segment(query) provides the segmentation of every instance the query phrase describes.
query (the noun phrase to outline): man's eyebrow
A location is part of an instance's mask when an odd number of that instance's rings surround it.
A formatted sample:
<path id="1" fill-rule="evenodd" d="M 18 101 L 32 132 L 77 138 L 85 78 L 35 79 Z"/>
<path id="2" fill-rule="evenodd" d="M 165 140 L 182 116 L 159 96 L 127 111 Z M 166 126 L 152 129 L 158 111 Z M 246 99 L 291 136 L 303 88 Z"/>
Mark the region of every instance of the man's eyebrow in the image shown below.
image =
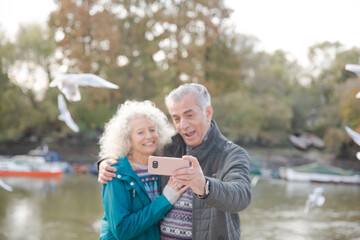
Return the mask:
<path id="1" fill-rule="evenodd" d="M 192 110 L 194 109 L 189 109 L 185 111 L 181 114 L 186 114 L 194 111 Z M 171 116 L 172 118 L 177 117 L 179 116 L 176 114 L 172 114 Z"/>
<path id="2" fill-rule="evenodd" d="M 193 111 L 194 110 L 190 109 L 183 112 L 185 113 L 182 114 L 186 114 Z"/>

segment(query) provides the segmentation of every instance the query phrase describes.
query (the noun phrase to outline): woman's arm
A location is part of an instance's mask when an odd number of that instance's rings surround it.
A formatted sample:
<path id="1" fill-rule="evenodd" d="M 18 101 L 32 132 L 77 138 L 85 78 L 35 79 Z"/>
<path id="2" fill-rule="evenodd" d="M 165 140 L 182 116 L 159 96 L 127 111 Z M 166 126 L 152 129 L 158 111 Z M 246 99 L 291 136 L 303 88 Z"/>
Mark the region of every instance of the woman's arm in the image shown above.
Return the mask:
<path id="1" fill-rule="evenodd" d="M 130 189 L 126 189 L 125 182 L 115 179 L 103 186 L 103 191 L 102 196 L 105 216 L 109 224 L 110 230 L 112 232 L 116 239 L 129 239 L 134 238 L 165 217 L 165 214 L 173 207 L 164 195 L 162 195 L 141 209 L 135 212 L 131 212 L 132 204 L 138 193 Z M 136 201 L 140 201 L 140 199 L 136 199 Z"/>

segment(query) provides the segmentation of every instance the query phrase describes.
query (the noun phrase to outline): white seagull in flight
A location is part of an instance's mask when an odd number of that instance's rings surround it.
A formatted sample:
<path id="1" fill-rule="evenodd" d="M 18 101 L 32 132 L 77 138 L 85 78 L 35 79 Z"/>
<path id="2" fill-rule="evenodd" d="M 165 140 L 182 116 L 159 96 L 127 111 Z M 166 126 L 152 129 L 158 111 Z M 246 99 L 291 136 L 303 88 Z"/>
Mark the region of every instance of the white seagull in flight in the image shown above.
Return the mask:
<path id="1" fill-rule="evenodd" d="M 101 88 L 105 88 L 118 89 L 119 87 L 112 83 L 107 81 L 100 77 L 93 74 L 65 74 L 54 79 L 49 85 L 49 87 L 58 87 L 59 89 L 65 96 L 69 101 L 80 101 L 81 97 L 80 92 L 78 86 L 88 86 Z"/>
<path id="2" fill-rule="evenodd" d="M 345 70 L 355 73 L 358 76 L 360 76 L 360 65 L 356 64 L 346 64 L 345 66 Z M 355 97 L 358 98 L 360 98 L 360 92 L 358 92 Z"/>
<path id="3" fill-rule="evenodd" d="M 316 187 L 312 193 L 308 195 L 308 200 L 307 198 L 304 210 L 304 213 L 307 214 L 308 214 L 309 210 L 315 206 L 315 205 L 320 207 L 321 206 L 323 205 L 325 201 L 325 197 L 323 195 L 322 197 L 323 188 L 321 187 Z"/>
<path id="4" fill-rule="evenodd" d="M 9 185 L 4 182 L 0 179 L 0 187 L 1 187 L 10 192 L 14 191 L 13 190 L 13 188 Z"/>
<path id="5" fill-rule="evenodd" d="M 360 146 L 360 134 L 351 129 L 350 127 L 346 126 L 344 127 L 346 131 L 355 143 Z M 356 155 L 357 159 L 360 160 L 360 152 L 357 152 Z"/>
<path id="6" fill-rule="evenodd" d="M 360 76 L 360 65 L 356 64 L 346 64 L 345 66 L 345 70 L 355 73 L 358 76 Z"/>
<path id="7" fill-rule="evenodd" d="M 58 119 L 64 121 L 68 127 L 74 131 L 74 132 L 78 132 L 79 130 L 79 129 L 77 125 L 73 120 L 71 117 L 70 113 L 67 108 L 65 100 L 62 94 L 59 94 L 58 97 L 58 107 L 60 111 L 60 116 L 59 114 Z"/>

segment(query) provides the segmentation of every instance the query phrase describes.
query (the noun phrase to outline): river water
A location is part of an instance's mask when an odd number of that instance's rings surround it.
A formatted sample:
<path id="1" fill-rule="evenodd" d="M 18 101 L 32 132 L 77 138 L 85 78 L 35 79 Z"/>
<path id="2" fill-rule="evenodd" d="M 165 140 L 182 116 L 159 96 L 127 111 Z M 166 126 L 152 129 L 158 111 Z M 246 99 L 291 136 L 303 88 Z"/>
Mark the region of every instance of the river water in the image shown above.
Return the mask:
<path id="1" fill-rule="evenodd" d="M 292 239 L 290 240 L 328 239 L 351 240 L 360 239 L 360 185 L 352 185 L 319 184 L 309 183 L 298 183 L 272 179 L 260 179 L 253 189 L 253 199 L 251 205 L 244 211 L 240 213 L 241 219 L 242 239 L 271 240 Z M 4 182 L 13 187 L 13 192 L 8 192 L 0 187 L 0 240 L 31 240 L 98 239 L 100 226 L 100 220 L 102 216 L 101 193 L 101 186 L 97 182 L 96 176 L 90 174 L 65 176 L 59 179 L 20 178 L 1 178 Z M 303 212 L 307 197 L 315 187 L 322 187 L 325 198 L 324 206 L 312 208 L 307 215 Z"/>

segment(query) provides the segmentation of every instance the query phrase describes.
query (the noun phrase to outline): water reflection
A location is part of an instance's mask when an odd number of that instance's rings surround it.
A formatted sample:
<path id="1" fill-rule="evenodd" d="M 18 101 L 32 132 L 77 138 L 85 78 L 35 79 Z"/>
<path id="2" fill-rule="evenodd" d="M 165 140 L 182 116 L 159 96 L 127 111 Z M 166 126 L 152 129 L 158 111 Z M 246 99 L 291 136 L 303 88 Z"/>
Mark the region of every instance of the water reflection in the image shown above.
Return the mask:
<path id="1" fill-rule="evenodd" d="M 39 177 L 1 177 L 1 180 L 5 183 L 10 186 L 14 189 L 21 190 L 33 193 L 42 193 L 55 192 L 57 188 L 58 188 L 62 181 L 62 177 L 47 177 L 43 178 Z"/>
<path id="2" fill-rule="evenodd" d="M 241 213 L 242 229 L 242 239 L 276 240 L 289 239 L 295 240 L 322 239 L 360 239 L 360 185 L 317 184 L 309 183 L 287 182 L 282 180 L 266 179 L 260 178 L 257 184 L 253 188 L 253 197 L 251 206 Z M 100 222 L 103 212 L 101 201 L 101 186 L 94 175 L 81 175 L 65 176 L 59 179 L 2 179 L 8 184 L 14 186 L 14 191 L 10 192 L 0 189 L 0 240 L 15 240 L 80 239 L 99 239 Z M 326 200 L 323 206 L 312 208 L 308 214 L 304 214 L 304 208 L 307 197 L 318 185 L 324 188 L 323 194 Z"/>
<path id="3" fill-rule="evenodd" d="M 7 231 L 7 235 L 8 239 L 23 239 L 25 235 L 29 239 L 41 239 L 41 228 L 42 230 L 40 214 L 41 209 L 39 207 L 35 202 L 30 199 L 15 199 L 8 207 L 6 210 L 6 213 L 4 221 L 4 227 Z"/>
<path id="4" fill-rule="evenodd" d="M 251 206 L 241 214 L 242 226 L 242 235 L 244 239 L 297 239 L 301 240 L 314 239 L 358 239 L 360 236 L 360 189 L 358 185 L 314 184 L 316 183 L 288 182 L 281 180 L 268 179 L 266 180 L 260 179 L 259 183 L 253 188 L 253 200 Z M 304 208 L 307 197 L 316 187 L 321 187 L 324 189 L 323 194 L 326 200 L 323 206 L 319 207 L 315 207 L 306 215 L 304 212 Z"/>
<path id="5" fill-rule="evenodd" d="M 95 177 L 91 175 L 74 175 L 56 179 L 43 178 L 7 179 L 6 183 L 14 187 L 14 191 L 10 193 L 0 188 L 0 240 L 35 239 L 98 239 L 99 225 L 99 221 L 102 217 L 101 194 L 101 186 L 97 182 Z"/>

